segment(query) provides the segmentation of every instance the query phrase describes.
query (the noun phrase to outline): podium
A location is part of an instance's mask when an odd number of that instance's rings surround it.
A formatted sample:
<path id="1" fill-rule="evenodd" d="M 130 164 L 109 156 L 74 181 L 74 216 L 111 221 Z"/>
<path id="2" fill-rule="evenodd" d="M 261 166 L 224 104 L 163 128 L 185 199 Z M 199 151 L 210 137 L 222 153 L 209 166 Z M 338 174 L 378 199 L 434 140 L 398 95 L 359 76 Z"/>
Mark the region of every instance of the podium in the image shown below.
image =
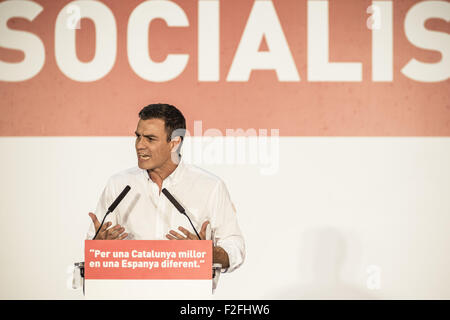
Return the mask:
<path id="1" fill-rule="evenodd" d="M 84 291 L 86 299 L 212 299 L 213 280 L 212 241 L 207 240 L 172 241 L 168 240 L 85 240 L 84 285 Z"/>

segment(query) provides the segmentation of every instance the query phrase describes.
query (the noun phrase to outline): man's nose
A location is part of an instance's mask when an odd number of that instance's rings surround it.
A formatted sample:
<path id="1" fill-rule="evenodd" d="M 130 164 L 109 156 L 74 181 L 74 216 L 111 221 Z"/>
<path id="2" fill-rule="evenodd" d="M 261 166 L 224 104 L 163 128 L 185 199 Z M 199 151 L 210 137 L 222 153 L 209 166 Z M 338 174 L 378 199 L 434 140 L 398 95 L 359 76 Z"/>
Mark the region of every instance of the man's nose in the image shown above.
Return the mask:
<path id="1" fill-rule="evenodd" d="M 136 143 L 136 149 L 141 150 L 141 149 L 145 149 L 145 145 L 142 140 L 143 140 L 142 137 L 138 137 L 140 138 L 137 138 Z"/>

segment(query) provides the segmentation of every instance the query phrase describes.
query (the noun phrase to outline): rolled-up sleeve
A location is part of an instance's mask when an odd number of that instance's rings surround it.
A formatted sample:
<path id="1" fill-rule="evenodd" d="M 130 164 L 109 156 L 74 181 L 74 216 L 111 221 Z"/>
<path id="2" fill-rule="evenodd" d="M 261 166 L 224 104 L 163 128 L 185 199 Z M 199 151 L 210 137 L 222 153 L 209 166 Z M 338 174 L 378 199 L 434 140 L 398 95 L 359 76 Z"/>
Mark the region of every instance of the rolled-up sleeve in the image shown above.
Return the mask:
<path id="1" fill-rule="evenodd" d="M 241 266 L 245 259 L 245 242 L 238 224 L 236 209 L 233 204 L 227 189 L 223 181 L 219 181 L 212 195 L 211 202 L 213 212 L 212 227 L 215 245 L 224 249 L 228 255 L 229 261 L 229 267 L 221 271 L 223 272 L 232 272 Z"/>

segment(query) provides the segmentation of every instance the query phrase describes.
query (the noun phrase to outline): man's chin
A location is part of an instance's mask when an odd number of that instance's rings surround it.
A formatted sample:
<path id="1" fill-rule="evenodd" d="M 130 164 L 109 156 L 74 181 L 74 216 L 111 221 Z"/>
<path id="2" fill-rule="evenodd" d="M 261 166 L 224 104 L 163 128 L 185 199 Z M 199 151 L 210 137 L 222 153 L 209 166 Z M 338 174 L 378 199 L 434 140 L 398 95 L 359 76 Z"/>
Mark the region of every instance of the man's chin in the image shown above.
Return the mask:
<path id="1" fill-rule="evenodd" d="M 155 167 L 154 166 L 151 162 L 152 161 L 142 161 L 138 160 L 138 166 L 140 169 L 151 170 Z"/>

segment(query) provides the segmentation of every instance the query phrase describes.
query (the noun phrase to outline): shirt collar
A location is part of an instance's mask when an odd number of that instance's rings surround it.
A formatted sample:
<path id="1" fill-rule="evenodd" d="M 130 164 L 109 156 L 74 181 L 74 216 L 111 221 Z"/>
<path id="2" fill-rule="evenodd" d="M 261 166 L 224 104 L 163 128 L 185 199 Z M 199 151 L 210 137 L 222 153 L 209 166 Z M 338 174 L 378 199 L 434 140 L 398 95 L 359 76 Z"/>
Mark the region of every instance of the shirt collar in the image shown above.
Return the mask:
<path id="1" fill-rule="evenodd" d="M 178 180 L 180 180 L 185 167 L 184 162 L 181 158 L 179 163 L 173 172 L 167 177 L 163 181 L 163 185 L 169 183 L 170 185 L 174 185 L 180 181 Z M 151 180 L 147 170 L 145 169 L 141 169 L 141 171 L 145 178 L 149 181 L 150 181 L 154 182 Z"/>

